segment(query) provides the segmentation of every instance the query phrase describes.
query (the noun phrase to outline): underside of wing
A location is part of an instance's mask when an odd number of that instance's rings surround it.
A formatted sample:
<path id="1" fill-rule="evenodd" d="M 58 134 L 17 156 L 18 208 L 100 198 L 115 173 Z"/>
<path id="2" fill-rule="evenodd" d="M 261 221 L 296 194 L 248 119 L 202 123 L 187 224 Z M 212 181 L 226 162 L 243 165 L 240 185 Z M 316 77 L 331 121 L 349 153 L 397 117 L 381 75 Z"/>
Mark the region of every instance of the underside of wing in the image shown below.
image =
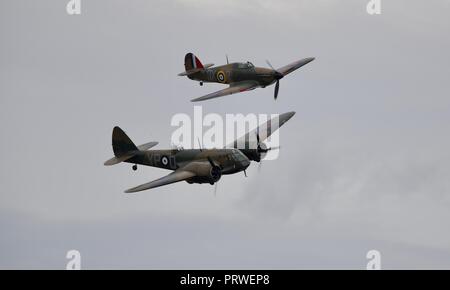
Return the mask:
<path id="1" fill-rule="evenodd" d="M 150 189 L 153 188 L 174 183 L 185 180 L 189 178 L 194 177 L 196 174 L 192 172 L 184 170 L 178 170 L 171 173 L 170 174 L 158 179 L 138 186 L 133 188 L 131 188 L 125 191 L 125 193 L 132 193 Z"/>
<path id="2" fill-rule="evenodd" d="M 229 85 L 231 86 L 227 88 L 198 98 L 192 99 L 191 102 L 197 102 L 220 97 L 237 93 L 254 89 L 258 87 L 258 83 L 254 82 L 238 82 L 240 83 L 236 83 Z"/>
<path id="3" fill-rule="evenodd" d="M 310 57 L 292 63 L 282 67 L 276 70 L 279 72 L 284 76 L 290 73 L 307 64 L 315 59 L 314 57 Z"/>

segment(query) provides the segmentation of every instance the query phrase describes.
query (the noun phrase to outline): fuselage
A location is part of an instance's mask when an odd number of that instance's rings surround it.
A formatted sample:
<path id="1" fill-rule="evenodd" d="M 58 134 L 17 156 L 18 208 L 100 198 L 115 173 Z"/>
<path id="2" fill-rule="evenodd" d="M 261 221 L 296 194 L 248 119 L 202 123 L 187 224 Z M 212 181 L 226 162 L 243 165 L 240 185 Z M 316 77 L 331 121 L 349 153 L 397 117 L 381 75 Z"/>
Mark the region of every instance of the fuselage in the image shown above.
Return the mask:
<path id="1" fill-rule="evenodd" d="M 220 66 L 208 68 L 188 76 L 190 79 L 205 82 L 212 82 L 219 83 L 228 84 L 246 81 L 252 81 L 257 82 L 259 86 L 264 87 L 274 83 L 276 80 L 276 76 L 277 72 L 271 69 L 252 66 L 254 65 L 249 62 L 245 63 L 232 63 Z"/>
<path id="2" fill-rule="evenodd" d="M 174 170 L 193 162 L 201 162 L 208 163 L 208 157 L 218 166 L 222 169 L 222 174 L 231 174 L 245 170 L 250 165 L 250 161 L 239 149 L 170 149 L 168 150 L 150 150 L 140 152 L 125 162 L 136 164 Z"/>

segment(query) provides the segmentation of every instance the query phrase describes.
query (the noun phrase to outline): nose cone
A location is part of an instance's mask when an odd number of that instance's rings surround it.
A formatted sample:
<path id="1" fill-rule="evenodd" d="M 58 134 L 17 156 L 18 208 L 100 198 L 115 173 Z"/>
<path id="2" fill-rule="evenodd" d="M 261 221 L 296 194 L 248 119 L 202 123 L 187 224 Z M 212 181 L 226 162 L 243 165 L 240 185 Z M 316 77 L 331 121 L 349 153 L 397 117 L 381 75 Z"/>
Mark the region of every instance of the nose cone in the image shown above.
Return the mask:
<path id="1" fill-rule="evenodd" d="M 277 71 L 274 71 L 274 78 L 277 80 L 279 80 L 283 78 L 284 76 L 284 75 Z"/>
<path id="2" fill-rule="evenodd" d="M 242 155 L 239 161 L 239 166 L 243 169 L 241 170 L 245 170 L 251 163 L 250 159 L 244 154 L 242 152 Z"/>
<path id="3" fill-rule="evenodd" d="M 247 158 L 241 162 L 241 164 L 244 169 L 244 170 L 249 167 L 250 163 L 251 163 L 249 159 Z"/>

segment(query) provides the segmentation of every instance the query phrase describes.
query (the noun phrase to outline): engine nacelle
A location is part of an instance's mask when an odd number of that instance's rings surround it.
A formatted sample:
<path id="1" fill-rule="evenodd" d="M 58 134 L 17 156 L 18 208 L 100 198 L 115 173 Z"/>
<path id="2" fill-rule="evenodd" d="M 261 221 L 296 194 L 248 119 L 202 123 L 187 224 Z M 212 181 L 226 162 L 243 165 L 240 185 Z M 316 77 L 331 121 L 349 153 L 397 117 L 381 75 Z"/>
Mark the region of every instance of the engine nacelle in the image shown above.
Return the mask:
<path id="1" fill-rule="evenodd" d="M 213 179 L 213 183 L 217 182 L 221 177 L 222 175 L 221 168 L 217 166 L 211 166 L 210 173 L 210 177 L 212 181 Z"/>
<path id="2" fill-rule="evenodd" d="M 190 183 L 208 183 L 213 184 L 218 181 L 219 181 L 222 175 L 222 171 L 220 167 L 215 165 L 216 166 L 212 166 L 211 164 L 203 162 L 192 162 L 186 166 L 185 169 L 189 171 L 193 172 L 197 175 L 196 176 L 188 179 L 187 182 Z"/>

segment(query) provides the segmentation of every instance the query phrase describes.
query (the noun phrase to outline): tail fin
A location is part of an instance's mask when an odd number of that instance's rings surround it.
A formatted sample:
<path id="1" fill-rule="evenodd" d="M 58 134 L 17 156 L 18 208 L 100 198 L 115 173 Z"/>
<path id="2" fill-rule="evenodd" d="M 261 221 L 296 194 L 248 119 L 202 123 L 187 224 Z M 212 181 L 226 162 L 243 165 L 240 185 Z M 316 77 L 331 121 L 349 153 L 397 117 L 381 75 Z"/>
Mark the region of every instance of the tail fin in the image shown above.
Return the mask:
<path id="1" fill-rule="evenodd" d="M 116 126 L 113 130 L 112 137 L 112 143 L 113 151 L 116 157 L 120 157 L 123 156 L 128 155 L 133 152 L 139 151 L 139 150 L 136 146 L 126 134 L 120 127 Z"/>
<path id="2" fill-rule="evenodd" d="M 192 53 L 187 53 L 185 56 L 185 71 L 189 71 L 195 69 L 203 69 L 204 67 L 200 60 Z"/>
<path id="3" fill-rule="evenodd" d="M 109 166 L 117 164 L 126 161 L 131 158 L 135 156 L 140 152 L 145 151 L 157 145 L 159 142 L 150 142 L 137 146 L 135 145 L 122 129 L 116 126 L 113 130 L 112 137 L 112 144 L 113 150 L 115 157 L 112 158 L 104 162 L 104 166 Z"/>

